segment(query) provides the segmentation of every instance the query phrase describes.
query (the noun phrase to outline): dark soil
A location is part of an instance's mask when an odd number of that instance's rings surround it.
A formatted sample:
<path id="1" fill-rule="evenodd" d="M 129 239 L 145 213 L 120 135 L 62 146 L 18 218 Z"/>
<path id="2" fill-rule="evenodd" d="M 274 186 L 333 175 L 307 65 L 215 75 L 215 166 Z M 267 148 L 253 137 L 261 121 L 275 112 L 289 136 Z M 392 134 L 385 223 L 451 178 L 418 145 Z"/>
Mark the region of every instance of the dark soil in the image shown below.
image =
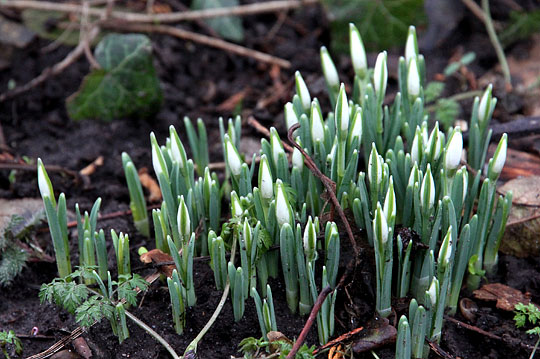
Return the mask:
<path id="1" fill-rule="evenodd" d="M 128 210 L 129 197 L 123 174 L 120 155 L 124 151 L 129 153 L 138 167 L 151 167 L 149 133 L 153 130 L 161 143 L 167 134 L 169 125 L 174 124 L 183 138 L 183 116 L 202 117 L 208 127 L 212 161 L 222 161 L 217 118 L 230 116 L 232 110 L 218 106 L 238 92 L 248 89 L 242 104 L 242 117 L 252 114 L 266 126 L 283 130 L 281 110 L 294 91 L 292 79 L 295 69 L 301 70 L 313 96 L 325 99 L 325 87 L 319 67 L 319 47 L 329 42 L 329 31 L 324 13 L 320 7 L 309 7 L 300 12 L 291 13 L 273 37 L 267 37 L 276 20 L 276 15 L 252 16 L 244 20 L 247 36 L 245 45 L 292 61 L 292 69 L 277 73 L 268 66 L 217 50 L 163 36 L 153 38 L 157 68 L 164 91 L 164 106 L 152 120 L 120 119 L 110 123 L 89 121 L 73 122 L 68 119 L 63 101 L 76 90 L 89 67 L 85 60 L 78 61 L 61 75 L 47 81 L 44 85 L 0 105 L 0 120 L 8 145 L 16 156 L 41 157 L 44 163 L 78 171 L 102 155 L 106 162 L 91 175 L 89 185 L 75 182 L 71 176 L 50 172 L 55 191 L 66 193 L 70 210 L 78 202 L 83 210 L 89 210 L 97 197 L 102 197 L 101 214 Z M 28 334 L 36 326 L 40 334 L 55 337 L 47 340 L 23 339 L 25 357 L 42 351 L 77 327 L 72 316 L 53 305 L 39 303 L 38 291 L 41 284 L 51 281 L 56 275 L 55 263 L 29 263 L 12 286 L 0 289 L 0 330 L 12 329 L 19 334 Z M 498 341 L 449 323 L 445 325 L 441 347 L 455 358 L 527 358 L 531 350 L 521 349 L 517 341 L 533 345 L 535 340 L 513 326 L 512 314 L 502 312 L 489 303 L 479 303 L 480 311 L 473 325 L 504 338 Z M 186 332 L 180 337 L 173 329 L 168 292 L 163 283 L 157 282 L 144 294 L 142 304 L 131 311 L 160 334 L 180 353 L 206 324 L 221 297 L 221 292 L 215 290 L 213 275 L 205 261 L 197 261 L 195 267 L 197 306 L 188 310 Z M 367 323 L 373 317 L 374 295 L 373 263 L 367 249 L 360 265 L 348 280 L 347 290 L 338 294 L 336 334 L 341 334 Z M 218 320 L 198 347 L 199 358 L 227 358 L 239 355 L 237 345 L 244 337 L 260 335 L 254 304 L 248 299 L 244 318 L 234 324 L 231 304 L 227 302 Z M 83 336 L 97 358 L 167 358 L 166 350 L 141 329 L 128 322 L 131 338 L 119 345 L 108 323 L 104 321 L 88 330 Z M 37 39 L 29 48 L 15 52 L 11 68 L 0 72 L 0 88 L 5 89 L 9 80 L 24 84 L 64 57 L 71 49 L 63 47 L 45 55 L 39 52 L 46 42 Z M 540 261 L 502 256 L 497 277 L 492 279 L 531 293 L 533 302 L 540 302 Z M 34 172 L 17 171 L 15 183 L 9 183 L 9 170 L 0 170 L 0 197 L 10 199 L 39 196 Z M 271 282 L 274 294 L 278 327 L 288 338 L 295 338 L 300 332 L 306 320 L 290 313 L 285 303 L 282 281 Z M 129 215 L 98 222 L 108 232 L 111 228 L 130 234 L 132 266 L 142 268 L 135 253 L 140 246 L 154 247 L 153 241 L 137 235 Z M 454 48 L 439 47 L 427 56 L 430 72 L 440 72 Z M 482 42 L 484 48 L 491 49 L 486 36 L 482 39 L 457 32 L 460 44 L 466 48 Z M 352 256 L 347 240 L 342 240 L 342 262 L 343 268 Z M 336 62 L 347 79 L 351 77 L 350 61 L 345 59 Z M 254 143 L 259 136 L 246 124 L 242 136 Z M 393 358 L 393 344 L 376 351 L 381 358 Z M 493 54 L 484 55 L 480 74 L 494 64 Z M 275 99 L 261 106 L 259 101 L 276 95 L 276 82 L 285 88 Z M 52 254 L 48 234 L 41 234 L 38 241 Z M 308 340 L 309 345 L 317 344 L 316 328 L 312 328 Z M 109 245 L 109 258 L 113 258 L 113 248 Z M 72 248 L 72 258 L 76 259 L 76 248 Z M 139 270 L 140 274 L 147 274 L 149 270 Z M 195 30 L 205 31 L 193 24 Z"/>

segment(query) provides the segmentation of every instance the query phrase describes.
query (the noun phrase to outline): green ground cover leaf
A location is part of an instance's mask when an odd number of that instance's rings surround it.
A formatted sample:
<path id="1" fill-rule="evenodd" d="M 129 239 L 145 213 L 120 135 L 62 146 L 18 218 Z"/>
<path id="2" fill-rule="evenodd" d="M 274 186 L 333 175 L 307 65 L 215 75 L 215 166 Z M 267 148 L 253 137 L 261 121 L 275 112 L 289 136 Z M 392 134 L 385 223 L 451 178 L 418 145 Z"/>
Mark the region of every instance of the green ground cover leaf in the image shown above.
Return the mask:
<path id="1" fill-rule="evenodd" d="M 147 117 L 158 111 L 162 101 L 162 94 L 152 61 L 152 47 L 148 37 L 140 34 L 108 34 L 96 47 L 94 56 L 103 69 L 95 70 L 86 76 L 78 91 L 67 99 L 67 109 L 71 118 L 75 120 L 90 118 L 108 121 L 122 117 Z"/>

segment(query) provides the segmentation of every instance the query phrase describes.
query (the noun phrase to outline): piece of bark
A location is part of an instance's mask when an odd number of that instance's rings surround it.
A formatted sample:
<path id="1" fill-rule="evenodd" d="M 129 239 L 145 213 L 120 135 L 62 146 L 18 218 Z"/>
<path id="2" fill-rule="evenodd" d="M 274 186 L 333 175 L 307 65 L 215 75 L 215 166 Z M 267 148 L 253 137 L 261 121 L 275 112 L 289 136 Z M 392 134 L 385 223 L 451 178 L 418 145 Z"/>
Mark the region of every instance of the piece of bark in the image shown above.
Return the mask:
<path id="1" fill-rule="evenodd" d="M 531 301 L 529 293 L 523 293 L 516 289 L 500 283 L 494 283 L 490 284 L 486 284 L 479 289 L 474 291 L 473 294 L 476 299 L 487 301 L 496 301 L 496 307 L 502 310 L 509 311 L 514 311 L 516 304 L 521 303 L 527 304 Z"/>
<path id="2" fill-rule="evenodd" d="M 141 262 L 146 264 L 153 263 L 159 266 L 159 271 L 168 277 L 172 277 L 172 273 L 176 266 L 173 264 L 162 265 L 162 263 L 172 262 L 173 258 L 168 254 L 165 253 L 159 249 L 154 249 L 141 255 L 140 258 Z"/>

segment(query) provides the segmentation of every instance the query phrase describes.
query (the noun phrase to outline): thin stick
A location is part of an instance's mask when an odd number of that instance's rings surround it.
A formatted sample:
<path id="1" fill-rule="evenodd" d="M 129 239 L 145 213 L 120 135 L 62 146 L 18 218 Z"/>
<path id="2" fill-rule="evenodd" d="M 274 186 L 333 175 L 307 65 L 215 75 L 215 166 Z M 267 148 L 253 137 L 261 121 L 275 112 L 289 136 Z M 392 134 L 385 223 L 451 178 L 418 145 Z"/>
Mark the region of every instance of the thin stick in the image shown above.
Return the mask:
<path id="1" fill-rule="evenodd" d="M 506 224 L 506 228 L 524 223 L 540 218 L 540 213 L 537 213 L 537 214 L 523 218 L 509 222 Z"/>
<path id="2" fill-rule="evenodd" d="M 282 0 L 278 1 L 270 1 L 222 8 L 157 14 L 145 14 L 117 11 L 113 11 L 109 14 L 111 19 L 115 19 L 132 22 L 147 23 L 172 23 L 184 21 L 191 21 L 226 16 L 244 16 L 278 11 L 297 8 L 307 5 L 317 4 L 319 0 Z M 22 9 L 31 9 L 62 12 L 73 13 L 81 13 L 83 8 L 79 5 L 64 3 L 57 3 L 45 1 L 25 0 L 0 1 L 0 7 Z M 89 8 L 89 15 L 103 17 L 106 11 L 105 9 Z"/>
<path id="3" fill-rule="evenodd" d="M 301 126 L 298 122 L 289 128 L 288 135 L 288 139 L 291 144 L 301 152 L 304 157 L 304 162 L 314 175 L 321 180 L 327 191 L 334 207 L 337 211 L 345 227 L 356 257 L 359 255 L 359 250 L 357 245 L 349 223 L 335 193 L 336 189 L 336 184 L 330 178 L 323 174 L 311 158 L 300 145 L 297 144 L 293 137 L 293 132 Z"/>
<path id="4" fill-rule="evenodd" d="M 0 102 L 3 102 L 29 90 L 43 83 L 50 77 L 55 76 L 61 73 L 78 59 L 84 52 L 84 43 L 80 42 L 63 60 L 52 67 L 48 67 L 42 71 L 40 75 L 24 85 L 7 92 L 0 94 Z M 95 27 L 88 33 L 87 38 L 90 43 L 99 33 L 99 28 Z M 1 8 L 6 3 L 0 3 Z"/>
<path id="5" fill-rule="evenodd" d="M 125 309 L 125 314 L 134 322 L 165 347 L 166 350 L 170 353 L 173 358 L 174 359 L 181 359 L 168 342 L 156 332 L 133 314 L 126 310 Z"/>
<path id="6" fill-rule="evenodd" d="M 250 116 L 247 121 L 249 125 L 253 127 L 256 131 L 264 135 L 269 138 L 270 138 L 270 131 L 252 116 Z M 291 153 L 292 153 L 295 149 L 286 143 L 282 143 L 285 150 L 286 150 Z"/>
<path id="7" fill-rule="evenodd" d="M 274 64 L 287 69 L 291 67 L 291 62 L 265 53 L 242 46 L 217 38 L 189 31 L 172 26 L 165 25 L 137 24 L 128 22 L 110 21 L 106 21 L 101 24 L 105 28 L 113 29 L 122 31 L 133 32 L 160 33 L 180 38 L 185 40 L 192 41 L 205 45 L 216 48 L 245 57 L 249 57 L 261 62 Z"/>
<path id="8" fill-rule="evenodd" d="M 504 51 L 495 31 L 492 18 L 490 13 L 489 0 L 482 0 L 482 7 L 484 14 L 486 30 L 487 30 L 490 40 L 496 52 L 504 77 L 506 84 L 506 90 L 511 92 L 512 88 L 510 71 Z"/>
<path id="9" fill-rule="evenodd" d="M 293 359 L 303 343 L 313 324 L 319 311 L 327 296 L 332 292 L 332 288 L 330 286 L 326 286 L 321 292 L 317 298 L 312 309 L 304 327 L 295 342 L 291 350 L 287 356 L 287 359 Z"/>
<path id="10" fill-rule="evenodd" d="M 462 0 L 462 3 L 479 19 L 485 24 L 486 21 L 484 13 L 479 5 L 472 0 Z"/>

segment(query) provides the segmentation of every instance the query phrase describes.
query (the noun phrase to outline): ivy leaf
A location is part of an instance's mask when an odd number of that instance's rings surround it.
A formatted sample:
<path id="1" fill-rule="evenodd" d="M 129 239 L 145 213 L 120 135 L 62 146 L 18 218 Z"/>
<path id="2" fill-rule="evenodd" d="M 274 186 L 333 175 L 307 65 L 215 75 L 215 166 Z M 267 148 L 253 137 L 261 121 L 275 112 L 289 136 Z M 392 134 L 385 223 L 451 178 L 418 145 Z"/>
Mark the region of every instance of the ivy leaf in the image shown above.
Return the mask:
<path id="1" fill-rule="evenodd" d="M 206 23 L 221 36 L 226 39 L 239 42 L 244 40 L 244 32 L 240 18 L 235 16 L 223 16 L 205 20 Z M 239 5 L 238 0 L 194 0 L 191 7 L 195 10 L 202 10 L 206 9 L 230 7 Z"/>
<path id="2" fill-rule="evenodd" d="M 102 69 L 93 71 L 85 77 L 79 90 L 67 99 L 67 109 L 71 119 L 78 120 L 89 118 L 100 119 L 106 121 L 110 121 L 117 118 L 134 116 L 139 117 L 148 117 L 157 111 L 162 101 L 162 94 L 152 61 L 152 49 L 150 41 L 147 36 L 140 34 L 108 34 L 96 47 L 94 56 Z"/>

